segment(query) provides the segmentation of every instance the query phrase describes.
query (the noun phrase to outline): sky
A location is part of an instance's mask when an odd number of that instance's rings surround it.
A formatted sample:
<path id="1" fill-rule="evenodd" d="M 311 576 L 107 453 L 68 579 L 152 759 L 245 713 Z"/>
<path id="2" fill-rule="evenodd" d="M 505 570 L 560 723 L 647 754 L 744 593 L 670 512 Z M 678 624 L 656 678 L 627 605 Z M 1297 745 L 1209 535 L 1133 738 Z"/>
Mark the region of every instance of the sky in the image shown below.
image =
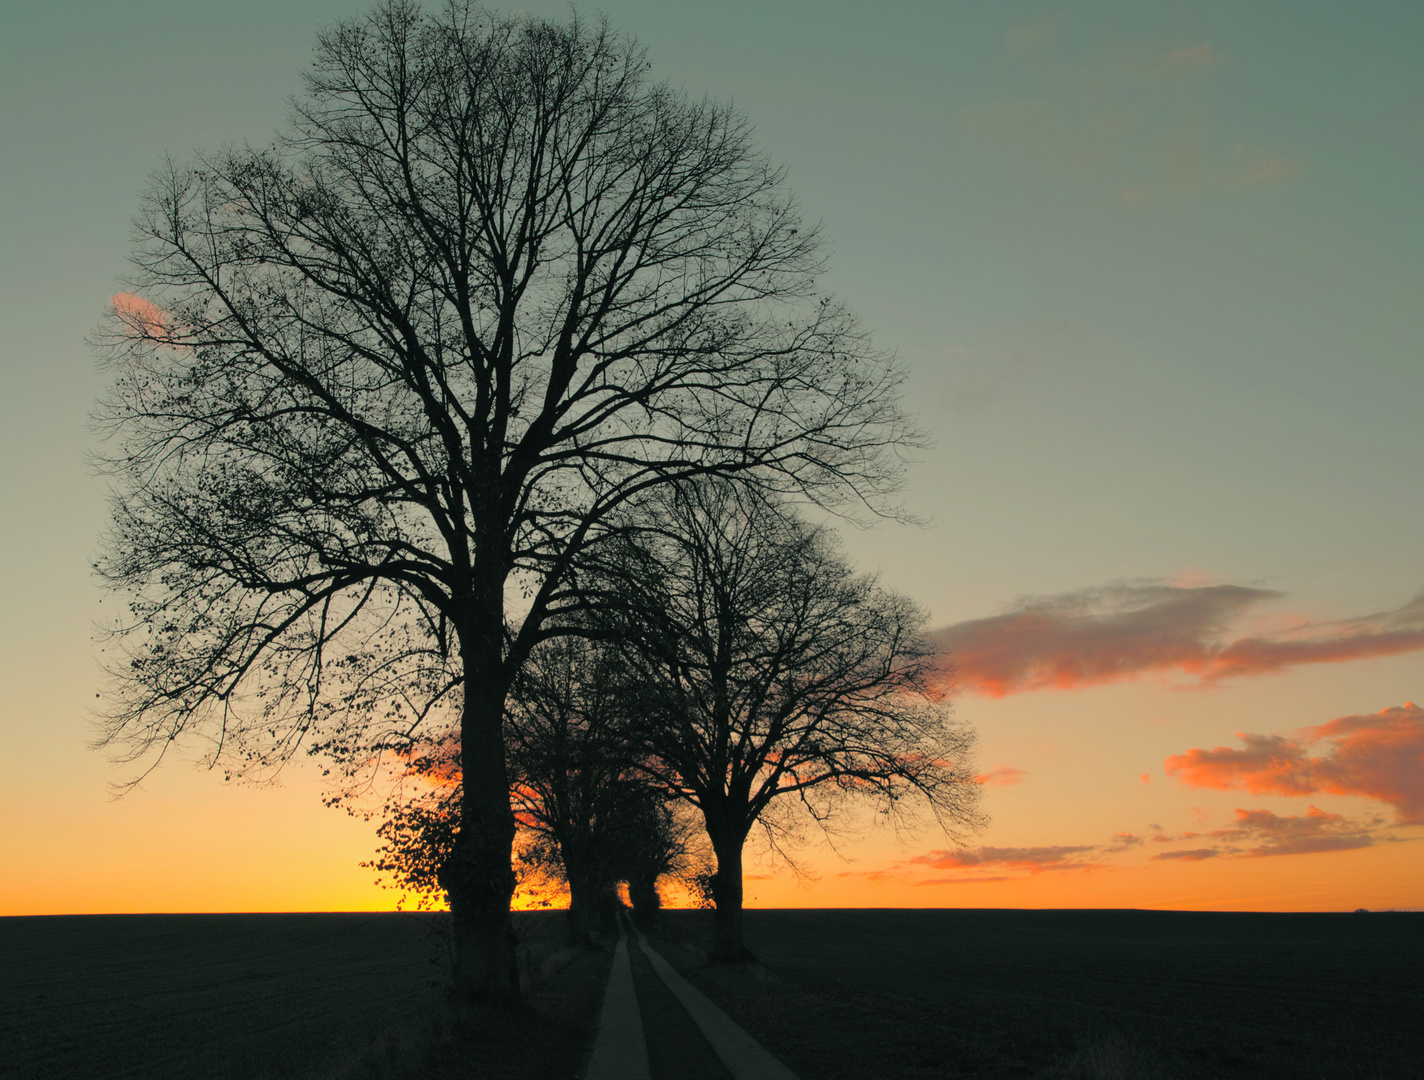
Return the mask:
<path id="1" fill-rule="evenodd" d="M 904 503 L 924 521 L 844 533 L 851 558 L 927 608 L 935 642 L 955 662 L 954 709 L 976 732 L 988 828 L 958 845 L 933 832 L 807 837 L 791 868 L 752 853 L 747 901 L 760 906 L 1126 907 L 1243 910 L 1424 909 L 1424 589 L 1424 219 L 1416 199 L 1424 162 L 1424 7 L 1386 2 L 1003 3 L 612 0 L 595 9 L 647 46 L 657 78 L 740 106 L 830 244 L 829 286 L 909 369 L 907 401 L 932 439 L 908 473 Z M 107 612 L 90 570 L 106 520 L 105 486 L 87 470 L 88 412 L 105 382 L 84 342 L 121 286 L 137 194 L 162 158 L 271 137 L 320 27 L 367 9 L 346 0 L 133 0 L 6 5 L 0 17 L 0 827 L 0 913 L 388 909 L 398 899 L 358 864 L 375 850 L 372 825 L 322 807 L 320 777 L 299 765 L 271 786 L 232 785 L 189 760 L 170 760 L 121 800 L 108 787 L 130 775 L 89 746 L 102 673 L 94 629 Z M 537 0 L 522 10 L 562 19 L 569 6 Z"/>

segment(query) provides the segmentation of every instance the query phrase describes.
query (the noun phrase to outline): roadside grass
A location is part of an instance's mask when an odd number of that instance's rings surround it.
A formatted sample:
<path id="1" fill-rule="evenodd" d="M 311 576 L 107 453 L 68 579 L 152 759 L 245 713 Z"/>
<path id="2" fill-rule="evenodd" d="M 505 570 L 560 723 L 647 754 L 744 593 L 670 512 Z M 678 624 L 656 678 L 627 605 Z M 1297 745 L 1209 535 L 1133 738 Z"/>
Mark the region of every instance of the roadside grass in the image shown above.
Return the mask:
<path id="1" fill-rule="evenodd" d="M 1424 1076 L 1424 914 L 1242 914 L 1117 911 L 849 910 L 747 911 L 747 939 L 760 962 L 748 965 L 709 964 L 710 913 L 666 911 L 654 945 L 803 1080 L 849 1080 L 856 1077 L 999 1077 L 1032 1080 L 1258 1080 L 1391 1080 Z"/>
<path id="2" fill-rule="evenodd" d="M 562 946 L 562 913 L 521 913 L 517 918 L 528 1007 L 517 1013 L 474 1008 L 455 1001 L 449 992 L 440 916 L 409 914 L 68 916 L 0 919 L 0 1046 L 0 1077 L 171 1078 L 338 1080 L 401 1080 L 406 1077 L 575 1077 L 595 1031 L 608 959 L 602 952 L 577 953 Z"/>

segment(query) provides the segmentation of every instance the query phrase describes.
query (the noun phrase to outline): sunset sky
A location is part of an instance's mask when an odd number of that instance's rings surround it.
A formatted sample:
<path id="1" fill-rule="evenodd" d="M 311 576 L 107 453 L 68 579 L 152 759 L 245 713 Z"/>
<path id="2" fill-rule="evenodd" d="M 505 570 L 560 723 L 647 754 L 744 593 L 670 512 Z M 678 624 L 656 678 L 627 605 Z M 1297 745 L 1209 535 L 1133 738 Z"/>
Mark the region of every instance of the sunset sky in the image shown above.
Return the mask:
<path id="1" fill-rule="evenodd" d="M 1424 907 L 1424 687 L 1424 117 L 1424 6 L 1411 2 L 1012 3 L 610 0 L 596 8 L 647 45 L 656 73 L 690 92 L 738 102 L 831 242 L 830 286 L 910 371 L 908 402 L 934 441 L 912 468 L 904 500 L 926 522 L 845 534 L 852 558 L 928 608 L 936 642 L 957 664 L 955 708 L 978 731 L 989 828 L 960 847 L 932 832 L 808 842 L 797 854 L 804 875 L 750 857 L 748 901 L 759 906 L 1127 907 L 1288 910 Z M 107 613 L 90 568 L 106 518 L 104 486 L 86 471 L 87 413 L 104 382 L 84 341 L 120 288 L 137 194 L 162 157 L 271 137 L 320 27 L 369 6 L 344 0 L 129 0 L 7 5 L 0 17 L 0 736 L 0 913 L 380 909 L 395 903 L 357 864 L 374 851 L 373 827 L 322 807 L 320 779 L 304 764 L 270 787 L 241 786 L 175 758 L 117 802 L 105 786 L 130 774 L 87 746 L 101 675 L 93 628 Z M 567 4 L 537 0 L 522 10 L 563 18 Z"/>

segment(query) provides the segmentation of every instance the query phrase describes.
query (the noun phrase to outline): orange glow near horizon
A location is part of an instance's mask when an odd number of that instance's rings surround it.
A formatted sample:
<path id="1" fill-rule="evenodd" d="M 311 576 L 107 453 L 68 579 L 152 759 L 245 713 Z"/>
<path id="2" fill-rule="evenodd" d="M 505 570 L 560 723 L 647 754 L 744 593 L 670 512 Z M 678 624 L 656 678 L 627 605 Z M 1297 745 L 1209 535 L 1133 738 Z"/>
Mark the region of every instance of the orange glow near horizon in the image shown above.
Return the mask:
<path id="1" fill-rule="evenodd" d="M 1421 909 L 1424 885 L 1417 849 L 1401 843 L 1273 858 L 1239 857 L 1088 865 L 1065 858 L 1058 864 L 1034 865 L 1034 851 L 1023 852 L 1018 863 L 1002 861 L 986 873 L 973 873 L 969 863 L 929 856 L 888 861 L 880 870 L 851 870 L 834 855 L 809 861 L 809 882 L 786 869 L 746 875 L 747 908 L 935 907 L 1006 908 L 1130 908 L 1198 910 L 1297 911 Z M 7 887 L 0 901 L 0 916 L 131 913 L 197 913 L 416 910 L 416 899 L 380 888 L 353 861 L 328 866 L 268 864 L 179 876 L 156 873 L 129 881 L 117 876 L 98 889 L 61 874 L 43 886 Z M 567 907 L 566 892 L 530 890 L 517 895 L 512 908 L 521 911 L 558 910 Z M 673 909 L 697 906 L 677 883 L 664 881 L 659 885 L 665 906 Z M 961 874 L 931 873 L 934 860 Z M 298 876 L 296 870 L 331 872 Z"/>
<path id="2" fill-rule="evenodd" d="M 905 849 L 884 829 L 832 850 L 820 843 L 794 853 L 806 874 L 765 864 L 754 843 L 747 848 L 747 907 L 936 907 L 1115 908 L 1311 911 L 1424 907 L 1424 863 L 1414 845 L 1424 837 L 1421 826 L 1389 822 L 1355 796 L 1349 801 L 1271 810 L 1241 799 L 1241 792 L 1205 789 L 1210 807 L 1185 808 L 1183 822 L 1155 832 L 1108 830 L 1095 837 L 988 833 L 961 849 L 930 833 Z M 31 867 L 0 888 L 0 915 L 268 911 L 389 911 L 402 901 L 401 891 L 377 887 L 373 873 L 359 866 L 375 850 L 374 826 L 321 807 L 317 779 L 295 775 L 281 788 L 259 789 L 216 784 L 203 772 L 162 777 L 157 796 L 141 793 L 102 808 L 103 826 L 64 851 L 50 844 L 81 826 L 82 811 L 25 833 L 11 864 Z M 515 900 L 517 910 L 561 909 L 568 901 L 560 889 L 529 883 Z M 998 800 L 1030 797 L 1036 770 L 1026 781 L 993 788 Z M 695 906 L 683 889 L 665 880 L 662 892 L 669 908 Z M 1331 723 L 1318 730 L 1348 737 L 1347 725 Z M 1151 792 L 1132 774 L 1123 789 Z M 1202 798 L 1178 782 L 1182 798 Z"/>
<path id="3" fill-rule="evenodd" d="M 858 833 L 854 820 L 834 849 L 811 832 L 793 853 L 804 874 L 767 863 L 755 842 L 748 846 L 745 896 L 748 907 L 915 907 L 1136 908 L 1287 911 L 1424 908 L 1424 863 L 1415 844 L 1424 838 L 1424 710 L 1399 695 L 1366 711 L 1349 711 L 1359 692 L 1335 695 L 1345 708 L 1309 704 L 1330 688 L 1300 675 L 1290 705 L 1276 681 L 1179 694 L 1146 683 L 962 701 L 955 708 L 982 734 L 979 779 L 991 826 L 959 847 L 931 829 L 902 841 L 888 828 Z M 218 775 L 173 759 L 119 801 L 103 794 L 115 767 L 89 753 L 35 768 L 0 794 L 7 835 L 0 915 L 142 912 L 389 911 L 402 902 L 402 892 L 377 886 L 374 872 L 359 866 L 377 851 L 376 824 L 326 809 L 320 770 L 304 762 L 267 786 L 223 784 Z M 515 903 L 523 911 L 566 905 L 560 891 L 529 882 Z M 1370 677 L 1384 686 L 1417 685 L 1417 663 L 1396 660 Z M 65 699 L 38 692 L 21 705 L 40 716 Z M 664 883 L 669 907 L 694 906 L 683 889 Z M 69 742 L 83 747 L 83 723 L 70 719 Z M 1181 719 L 1156 720 L 1153 710 L 1169 708 Z"/>

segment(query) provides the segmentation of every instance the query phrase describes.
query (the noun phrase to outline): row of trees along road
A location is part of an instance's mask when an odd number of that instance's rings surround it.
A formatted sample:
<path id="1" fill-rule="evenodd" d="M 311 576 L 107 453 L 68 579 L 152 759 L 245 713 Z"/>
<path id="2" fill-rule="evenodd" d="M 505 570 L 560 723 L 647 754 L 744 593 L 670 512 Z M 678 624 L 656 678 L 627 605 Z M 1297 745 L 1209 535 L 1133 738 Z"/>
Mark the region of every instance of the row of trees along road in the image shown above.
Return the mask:
<path id="1" fill-rule="evenodd" d="M 288 128 L 267 147 L 239 146 L 157 170 L 137 215 L 132 292 L 98 336 L 113 381 L 97 412 L 114 511 L 97 570 L 129 605 L 109 644 L 115 679 L 100 737 L 118 756 L 150 766 L 180 745 L 236 776 L 263 777 L 304 748 L 330 761 L 340 782 L 367 780 L 372 761 L 407 760 L 435 729 L 457 731 L 462 780 L 439 879 L 453 910 L 456 983 L 470 997 L 511 1000 L 518 996 L 510 906 L 515 825 L 504 723 L 508 693 L 535 648 L 572 627 L 589 604 L 579 566 L 625 543 L 632 505 L 699 477 L 727 478 L 833 509 L 890 512 L 903 449 L 914 437 L 897 402 L 902 372 L 868 342 L 844 307 L 816 290 L 820 246 L 740 113 L 652 82 L 643 50 L 602 23 L 507 17 L 454 1 L 432 16 L 397 0 L 322 33 Z"/>
<path id="2" fill-rule="evenodd" d="M 680 871 L 685 881 L 703 867 L 674 806 L 699 817 L 716 864 L 710 891 L 716 911 L 717 955 L 731 959 L 747 955 L 741 927 L 743 846 L 757 825 L 776 848 L 786 824 L 806 817 L 831 830 L 846 800 L 900 823 L 927 809 L 950 834 L 979 825 L 977 787 L 969 767 L 972 737 L 936 698 L 920 630 L 924 616 L 911 602 L 852 572 L 823 529 L 812 528 L 786 507 L 745 483 L 706 478 L 663 488 L 629 508 L 620 536 L 581 564 L 578 578 L 588 605 L 562 637 L 538 647 L 512 686 L 506 728 L 517 818 L 569 887 L 572 937 L 586 942 L 598 897 L 614 880 L 629 880 L 637 906 L 656 905 L 653 889 L 660 874 Z M 449 782 L 459 780 L 458 743 L 451 737 L 411 761 L 408 774 L 434 782 L 421 798 L 387 804 L 385 863 L 403 884 L 430 891 L 440 859 L 429 838 L 448 838 Z M 791 815 L 773 801 L 793 795 Z"/>
<path id="3" fill-rule="evenodd" d="M 586 636 L 573 634 L 542 643 L 525 663 L 511 690 L 505 729 L 512 786 L 511 799 L 521 833 L 517 858 L 538 891 L 562 881 L 569 891 L 569 933 L 575 944 L 589 944 L 606 895 L 618 881 L 627 881 L 636 913 L 652 917 L 660 905 L 657 879 L 670 874 L 696 888 L 706 863 L 691 820 L 646 778 L 637 761 L 629 724 L 633 702 L 616 652 Z M 435 742 L 406 755 L 400 781 L 388 789 L 383 805 L 352 811 L 383 819 L 377 832 L 383 842 L 376 859 L 368 864 L 427 907 L 440 900 L 440 870 L 452 847 L 459 815 L 461 777 L 457 731 L 448 731 Z"/>

